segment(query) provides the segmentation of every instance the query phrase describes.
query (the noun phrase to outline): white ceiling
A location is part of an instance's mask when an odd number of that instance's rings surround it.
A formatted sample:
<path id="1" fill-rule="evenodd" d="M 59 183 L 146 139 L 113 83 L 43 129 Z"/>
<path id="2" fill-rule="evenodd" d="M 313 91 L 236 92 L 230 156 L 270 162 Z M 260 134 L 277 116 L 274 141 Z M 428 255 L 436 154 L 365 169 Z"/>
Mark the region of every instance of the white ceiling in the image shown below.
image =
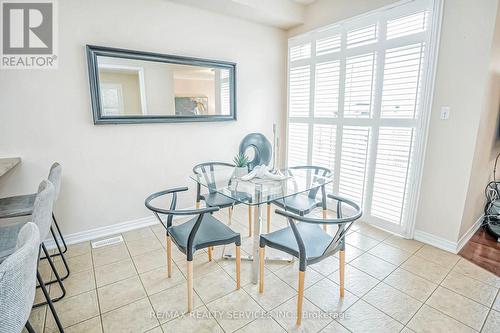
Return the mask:
<path id="1" fill-rule="evenodd" d="M 177 3 L 196 7 L 220 13 L 225 15 L 237 17 L 263 24 L 284 29 L 289 29 L 303 23 L 305 7 L 317 0 L 224 0 L 169 0 Z"/>

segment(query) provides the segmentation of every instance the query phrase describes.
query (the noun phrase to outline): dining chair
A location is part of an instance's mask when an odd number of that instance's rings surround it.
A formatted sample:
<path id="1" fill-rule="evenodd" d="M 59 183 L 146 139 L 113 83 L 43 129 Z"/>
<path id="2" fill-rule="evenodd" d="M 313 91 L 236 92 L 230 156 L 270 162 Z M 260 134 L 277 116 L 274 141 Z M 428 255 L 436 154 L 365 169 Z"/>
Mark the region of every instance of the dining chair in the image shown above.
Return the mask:
<path id="1" fill-rule="evenodd" d="M 214 217 L 212 213 L 219 210 L 219 207 L 208 207 L 191 210 L 192 209 L 180 210 L 176 209 L 177 199 L 177 193 L 187 191 L 188 187 L 181 187 L 166 190 L 152 194 L 146 198 L 145 203 L 146 207 L 152 211 L 166 230 L 167 272 L 170 279 L 172 272 L 172 266 L 171 243 L 173 242 L 181 252 L 186 255 L 187 267 L 188 313 L 193 310 L 193 256 L 196 251 L 205 248 L 210 249 L 215 246 L 224 245 L 235 243 L 236 249 L 236 288 L 240 290 L 240 276 L 241 256 L 240 252 L 241 240 L 240 234 L 235 232 L 227 226 Z M 167 195 L 171 196 L 171 203 L 169 209 L 158 208 L 150 202 L 155 199 Z M 174 216 L 197 216 L 179 225 L 172 225 Z M 166 224 L 159 214 L 167 215 Z"/>
<path id="2" fill-rule="evenodd" d="M 40 238 L 38 227 L 33 223 L 29 222 L 23 226 L 18 235 L 14 252 L 3 261 L 0 265 L 0 325 L 2 332 L 9 333 L 17 333 L 22 331 L 25 326 L 28 332 L 34 332 L 34 330 L 29 322 L 29 318 L 35 296 L 36 275 L 39 252 Z"/>
<path id="3" fill-rule="evenodd" d="M 362 216 L 362 210 L 357 204 L 349 200 L 336 195 L 328 194 L 328 197 L 337 201 L 337 218 L 333 219 L 323 219 L 313 218 L 297 215 L 290 212 L 277 209 L 276 213 L 287 218 L 288 222 L 288 227 L 266 234 L 260 235 L 259 252 L 259 293 L 263 293 L 264 289 L 264 261 L 265 247 L 268 246 L 287 253 L 299 259 L 298 293 L 297 308 L 297 317 L 296 324 L 300 327 L 302 319 L 302 308 L 304 292 L 304 282 L 306 269 L 307 265 L 316 263 L 338 252 L 339 252 L 340 297 L 344 297 L 345 248 L 345 237 L 348 231 L 356 220 Z M 333 237 L 322 229 L 319 224 L 337 225 L 338 229 Z M 343 203 L 351 207 L 354 211 L 349 217 L 343 217 Z"/>
<path id="4" fill-rule="evenodd" d="M 281 208 L 294 213 L 300 216 L 304 216 L 308 214 L 317 207 L 322 207 L 323 213 L 323 217 L 325 220 L 327 216 L 326 193 L 325 185 L 311 189 L 306 196 L 303 194 L 297 194 L 278 200 L 267 203 L 267 233 L 270 233 L 271 221 L 271 204 L 274 204 Z M 318 166 L 295 166 L 289 168 L 288 171 L 292 175 L 294 170 L 311 170 L 315 176 L 329 177 L 332 173 L 330 169 Z M 321 188 L 321 201 L 316 200 L 317 193 Z M 322 226 L 326 232 L 326 223 Z"/>
<path id="5" fill-rule="evenodd" d="M 31 215 L 33 212 L 34 204 L 37 193 L 16 196 L 10 197 L 0 198 L 0 219 L 27 216 Z M 61 276 L 61 280 L 65 280 L 70 275 L 70 271 L 64 254 L 67 250 L 67 246 L 64 238 L 62 234 L 58 223 L 52 210 L 51 214 L 55 229 L 49 228 L 58 250 L 51 255 L 51 257 L 60 256 L 65 270 L 65 275 Z M 49 172 L 48 179 L 53 185 L 55 189 L 55 201 L 57 201 L 60 191 L 62 176 L 62 166 L 57 162 L 52 164 Z M 49 281 L 45 284 L 51 284 L 57 281 Z M 59 239 L 61 240 L 63 249 L 61 251 L 61 244 L 59 243 Z M 45 260 L 45 257 L 40 258 Z"/>
<path id="6" fill-rule="evenodd" d="M 204 200 L 207 207 L 211 207 L 228 208 L 229 219 L 228 224 L 231 225 L 234 206 L 242 202 L 247 202 L 251 200 L 251 198 L 247 193 L 241 192 L 236 192 L 232 193 L 232 198 L 230 198 L 221 194 L 216 191 L 217 186 L 216 183 L 216 168 L 221 167 L 230 167 L 235 168 L 234 164 L 222 162 L 204 162 L 193 167 L 193 173 L 201 177 L 203 177 L 208 188 L 208 194 L 201 194 L 201 184 L 197 182 L 196 206 L 197 210 L 200 206 L 200 201 Z M 252 234 L 252 208 L 249 204 L 248 209 L 248 220 L 249 238 Z M 238 200 L 232 199 L 234 198 L 238 198 Z"/>

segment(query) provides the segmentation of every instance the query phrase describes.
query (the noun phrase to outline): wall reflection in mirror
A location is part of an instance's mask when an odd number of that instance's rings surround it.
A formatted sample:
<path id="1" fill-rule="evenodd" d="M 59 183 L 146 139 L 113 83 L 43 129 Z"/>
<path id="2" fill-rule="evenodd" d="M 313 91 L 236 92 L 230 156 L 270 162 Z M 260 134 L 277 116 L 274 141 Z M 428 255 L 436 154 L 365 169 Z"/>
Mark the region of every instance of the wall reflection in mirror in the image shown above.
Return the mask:
<path id="1" fill-rule="evenodd" d="M 95 123 L 195 121 L 230 120 L 235 119 L 234 93 L 234 77 L 235 65 L 230 63 L 220 63 L 197 59 L 159 55 L 128 53 L 129 51 L 101 48 L 89 51 L 88 46 L 89 67 L 93 102 Z"/>

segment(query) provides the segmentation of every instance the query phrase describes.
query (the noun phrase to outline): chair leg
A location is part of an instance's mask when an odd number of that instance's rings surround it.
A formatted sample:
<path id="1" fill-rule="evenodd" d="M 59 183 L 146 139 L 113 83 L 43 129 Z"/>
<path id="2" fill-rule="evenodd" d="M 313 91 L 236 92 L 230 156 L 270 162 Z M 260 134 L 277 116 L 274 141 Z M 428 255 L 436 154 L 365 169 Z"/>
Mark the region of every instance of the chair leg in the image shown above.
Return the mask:
<path id="1" fill-rule="evenodd" d="M 193 262 L 188 260 L 187 263 L 187 282 L 188 302 L 188 313 L 192 312 L 193 308 Z"/>
<path id="2" fill-rule="evenodd" d="M 301 325 L 302 317 L 302 311 L 304 292 L 304 287 L 305 271 L 299 271 L 298 295 L 297 306 L 297 318 L 296 325 L 299 326 Z"/>
<path id="3" fill-rule="evenodd" d="M 237 245 L 236 248 L 236 289 L 238 290 L 240 289 L 241 265 L 241 259 L 240 246 Z"/>
<path id="4" fill-rule="evenodd" d="M 229 217 L 228 224 L 231 225 L 232 223 L 233 207 L 231 207 L 233 206 L 229 207 L 229 209 L 228 213 Z"/>
<path id="5" fill-rule="evenodd" d="M 265 249 L 264 247 L 260 247 L 259 250 L 259 293 L 263 293 L 264 289 L 264 271 L 265 253 Z"/>
<path id="6" fill-rule="evenodd" d="M 212 248 L 210 245 L 208 248 L 208 259 L 210 263 L 212 260 Z"/>
<path id="7" fill-rule="evenodd" d="M 52 213 L 52 217 L 54 224 L 62 242 L 64 249 L 62 252 L 62 253 L 66 253 L 67 251 L 67 245 L 63 236 L 61 232 L 58 224 L 56 219 L 54 215 L 54 213 Z"/>
<path id="8" fill-rule="evenodd" d="M 195 205 L 196 209 L 199 209 L 200 205 L 200 201 L 196 201 Z"/>
<path id="9" fill-rule="evenodd" d="M 323 219 L 327 219 L 327 209 L 323 209 Z M 323 224 L 323 230 L 326 231 L 327 231 L 327 225 L 325 224 Z"/>
<path id="10" fill-rule="evenodd" d="M 28 332 L 29 333 L 36 333 L 32 326 L 31 325 L 29 321 L 27 321 L 25 325 L 25 327 Z"/>
<path id="11" fill-rule="evenodd" d="M 345 268 L 345 250 L 341 250 L 340 252 L 339 250 L 339 260 L 340 288 L 340 297 L 344 297 L 344 288 Z"/>
<path id="12" fill-rule="evenodd" d="M 267 233 L 270 233 L 271 219 L 271 205 L 269 202 L 267 205 Z"/>
<path id="13" fill-rule="evenodd" d="M 248 207 L 248 221 L 249 237 L 253 236 L 252 235 L 252 207 L 250 204 Z"/>
<path id="14" fill-rule="evenodd" d="M 46 298 L 46 302 L 44 302 L 38 303 L 33 305 L 33 308 L 39 307 L 47 304 L 56 302 L 60 300 L 65 297 L 66 293 L 66 290 L 62 281 L 53 262 L 52 261 L 46 248 L 44 244 L 45 243 L 41 243 L 41 247 L 46 257 L 50 267 L 56 278 L 55 280 L 51 281 L 52 282 L 58 282 L 60 288 L 62 292 L 62 295 L 54 299 Z M 45 288 L 46 283 L 39 283 L 39 287 L 43 289 L 44 288 Z"/>
<path id="15" fill-rule="evenodd" d="M 38 282 L 47 301 L 47 303 L 56 323 L 57 326 L 60 333 L 64 333 L 64 330 L 56 311 L 51 300 L 47 290 L 44 283 L 38 270 L 37 271 L 37 278 Z"/>
<path id="16" fill-rule="evenodd" d="M 171 238 L 167 233 L 166 238 L 166 244 L 167 264 L 168 278 L 171 278 L 172 271 L 172 267 L 171 248 Z"/>

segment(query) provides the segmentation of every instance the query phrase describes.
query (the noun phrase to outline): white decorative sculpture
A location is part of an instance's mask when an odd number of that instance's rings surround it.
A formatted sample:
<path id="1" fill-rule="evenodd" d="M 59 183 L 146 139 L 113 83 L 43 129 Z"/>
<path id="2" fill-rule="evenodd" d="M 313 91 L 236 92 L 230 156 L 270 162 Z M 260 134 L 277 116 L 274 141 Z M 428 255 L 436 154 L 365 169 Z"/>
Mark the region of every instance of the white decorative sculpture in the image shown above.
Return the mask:
<path id="1" fill-rule="evenodd" d="M 241 177 L 242 180 L 247 181 L 256 178 L 274 180 L 284 180 L 288 178 L 288 176 L 281 174 L 278 170 L 278 173 L 274 174 L 270 172 L 269 167 L 263 164 L 262 165 L 256 166 L 251 172 L 246 175 Z"/>

